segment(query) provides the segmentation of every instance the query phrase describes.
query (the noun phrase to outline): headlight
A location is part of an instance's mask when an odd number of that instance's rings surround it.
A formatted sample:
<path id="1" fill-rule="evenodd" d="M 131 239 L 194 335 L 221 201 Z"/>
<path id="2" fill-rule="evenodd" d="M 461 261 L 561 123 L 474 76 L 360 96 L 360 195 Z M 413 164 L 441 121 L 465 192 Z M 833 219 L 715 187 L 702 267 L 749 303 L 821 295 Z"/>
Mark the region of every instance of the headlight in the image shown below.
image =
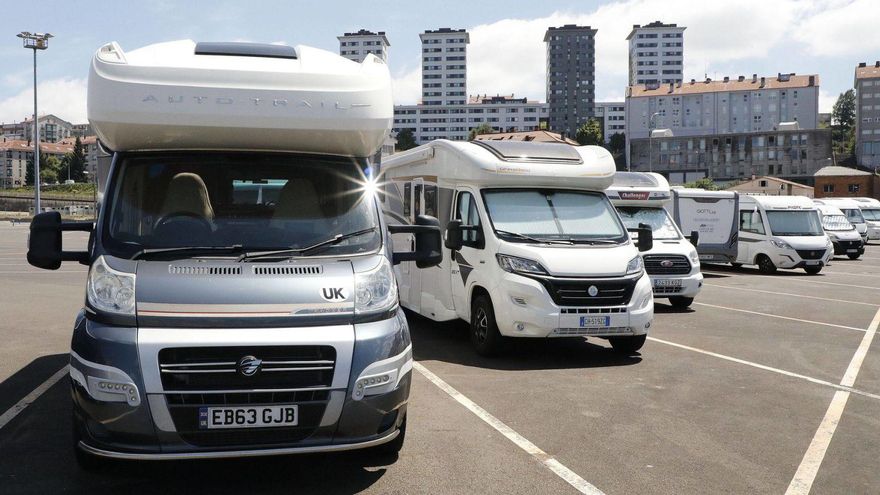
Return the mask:
<path id="1" fill-rule="evenodd" d="M 693 264 L 697 265 L 700 263 L 699 256 L 698 252 L 696 250 L 692 250 L 688 255 L 689 258 Z"/>
<path id="2" fill-rule="evenodd" d="M 770 241 L 772 245 L 773 245 L 778 248 L 783 249 L 792 249 L 790 245 L 784 241 L 780 240 L 771 239 Z"/>
<path id="3" fill-rule="evenodd" d="M 135 311 L 135 275 L 116 271 L 109 267 L 102 256 L 95 261 L 90 270 L 87 287 L 87 295 L 89 303 L 98 310 L 120 314 L 133 315 Z"/>
<path id="4" fill-rule="evenodd" d="M 528 259 L 500 254 L 496 254 L 497 261 L 503 270 L 513 273 L 518 273 L 547 274 L 547 271 L 543 268 L 541 264 L 536 261 Z"/>
<path id="5" fill-rule="evenodd" d="M 626 270 L 626 275 L 636 274 L 642 272 L 643 268 L 643 261 L 641 256 L 637 255 L 632 259 L 628 262 Z"/>
<path id="6" fill-rule="evenodd" d="M 838 236 L 834 234 L 828 233 L 827 235 L 830 241 L 838 240 Z"/>
<path id="7" fill-rule="evenodd" d="M 355 313 L 359 314 L 382 311 L 392 308 L 397 302 L 398 295 L 396 281 L 390 263 L 384 257 L 377 267 L 369 271 L 355 274 Z"/>

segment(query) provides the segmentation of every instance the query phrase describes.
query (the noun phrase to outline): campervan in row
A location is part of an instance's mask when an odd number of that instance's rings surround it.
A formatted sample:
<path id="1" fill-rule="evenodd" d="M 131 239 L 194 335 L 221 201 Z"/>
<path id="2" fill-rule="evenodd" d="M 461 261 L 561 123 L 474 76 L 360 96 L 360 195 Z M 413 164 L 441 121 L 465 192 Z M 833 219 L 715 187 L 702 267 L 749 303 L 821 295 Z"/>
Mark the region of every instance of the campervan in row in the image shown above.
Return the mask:
<path id="1" fill-rule="evenodd" d="M 384 212 L 390 221 L 409 225 L 422 214 L 436 215 L 445 229 L 445 247 L 439 267 L 419 270 L 409 262 L 397 266 L 402 306 L 436 321 L 462 319 L 470 323 L 470 338 L 477 351 L 487 355 L 498 351 L 506 337 L 539 338 L 581 336 L 608 338 L 614 349 L 628 354 L 642 347 L 653 318 L 653 293 L 639 251 L 650 251 L 653 233 L 650 227 L 638 229 L 638 249 L 605 193 L 613 180 L 616 166 L 610 154 L 601 147 L 506 141 L 455 142 L 439 140 L 392 156 L 383 163 Z M 394 244 L 406 248 L 411 242 L 409 235 L 396 235 Z"/>
<path id="2" fill-rule="evenodd" d="M 833 255 L 844 255 L 854 260 L 859 258 L 864 252 L 864 244 L 860 235 L 854 225 L 849 222 L 845 213 L 838 208 L 834 206 L 818 204 L 817 208 L 820 213 L 823 227 L 833 246 Z"/>
<path id="3" fill-rule="evenodd" d="M 860 197 L 850 199 L 856 201 L 865 220 L 867 233 L 867 240 L 880 240 L 880 201 L 874 198 Z"/>
<path id="4" fill-rule="evenodd" d="M 823 198 L 813 200 L 818 205 L 830 205 L 839 208 L 846 216 L 848 221 L 855 226 L 864 243 L 868 241 L 868 226 L 860 208 L 861 204 L 853 199 L 849 198 Z"/>
<path id="5" fill-rule="evenodd" d="M 697 248 L 700 262 L 726 263 L 735 262 L 738 254 L 739 228 L 737 218 L 739 207 L 739 193 L 731 191 L 710 191 L 702 189 L 677 187 L 672 189 L 672 201 L 666 205 L 670 212 L 675 223 L 682 232 L 689 233 L 696 232 L 699 237 Z"/>
<path id="6" fill-rule="evenodd" d="M 368 447 L 396 451 L 402 446 L 407 424 L 407 405 L 413 361 L 407 321 L 399 305 L 393 265 L 407 261 L 426 267 L 440 262 L 440 233 L 436 220 L 421 215 L 404 225 L 388 226 L 380 213 L 372 177 L 380 165 L 373 159 L 389 131 L 392 118 L 391 80 L 385 62 L 369 54 L 361 64 L 315 48 L 241 43 L 195 43 L 189 40 L 158 44 L 125 53 L 115 42 L 101 47 L 92 60 L 88 86 L 88 117 L 102 144 L 112 152 L 112 164 L 101 195 L 99 217 L 95 223 L 62 224 L 57 213 L 38 214 L 32 222 L 27 261 L 40 268 L 57 269 L 62 262 L 77 261 L 89 266 L 85 302 L 74 323 L 70 360 L 76 453 L 81 465 L 93 468 L 104 457 L 131 459 L 185 459 L 335 451 Z M 92 235 L 86 252 L 63 251 L 62 231 L 85 230 Z M 409 250 L 393 251 L 390 234 L 407 232 L 414 237 Z"/>
<path id="7" fill-rule="evenodd" d="M 632 232 L 637 232 L 640 226 L 649 226 L 653 234 L 653 248 L 642 254 L 646 271 L 652 282 L 654 297 L 668 298 L 673 307 L 684 308 L 690 306 L 702 287 L 703 276 L 700 271 L 700 259 L 695 247 L 699 244 L 699 230 L 692 231 L 686 239 L 665 208 L 672 200 L 670 187 L 666 179 L 658 173 L 616 172 L 612 186 L 605 191 L 615 206 L 625 225 Z"/>

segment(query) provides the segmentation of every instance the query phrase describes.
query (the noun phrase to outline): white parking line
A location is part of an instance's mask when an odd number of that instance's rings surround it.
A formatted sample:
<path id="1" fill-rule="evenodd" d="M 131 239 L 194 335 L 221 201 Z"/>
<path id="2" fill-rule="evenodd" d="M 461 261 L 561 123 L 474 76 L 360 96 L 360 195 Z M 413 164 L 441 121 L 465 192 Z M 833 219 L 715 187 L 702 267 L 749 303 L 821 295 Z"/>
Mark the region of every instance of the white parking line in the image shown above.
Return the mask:
<path id="1" fill-rule="evenodd" d="M 802 460 L 787 490 L 785 495 L 805 495 L 809 493 L 816 476 L 841 418 L 850 394 L 845 391 L 837 391 L 834 396 Z M 850 387 L 854 384 L 863 362 L 880 323 L 880 311 L 879 309 L 866 332 L 845 373 L 840 385 Z"/>
<path id="2" fill-rule="evenodd" d="M 41 395 L 47 391 L 62 378 L 68 373 L 68 366 L 66 365 L 59 370 L 9 409 L 0 416 L 0 429 L 1 429 L 32 403 L 38 399 Z"/>
<path id="3" fill-rule="evenodd" d="M 821 326 L 825 326 L 861 332 L 865 332 L 865 329 L 854 327 L 810 320 L 796 318 L 760 312 L 742 309 L 723 306 L 699 302 L 694 302 L 691 304 L 721 309 L 775 318 Z"/>
<path id="4" fill-rule="evenodd" d="M 601 491 L 552 457 L 498 419 L 472 401 L 429 370 L 420 363 L 416 362 L 413 367 L 435 385 L 496 430 L 573 487 L 582 494 L 603 495 Z"/>
<path id="5" fill-rule="evenodd" d="M 865 277 L 877 279 L 879 276 L 875 274 L 854 273 L 835 271 L 829 271 L 823 270 L 822 274 L 830 275 L 853 276 L 861 277 Z"/>
<path id="6" fill-rule="evenodd" d="M 880 287 L 855 285 L 852 284 L 836 283 L 814 280 L 815 277 L 801 277 L 795 278 L 782 276 L 774 278 L 774 280 L 787 281 L 804 282 L 827 285 L 839 286 L 873 290 L 880 290 Z M 705 274 L 727 276 L 734 276 L 738 277 L 748 274 L 739 274 L 728 272 L 712 272 L 703 270 L 702 273 Z"/>
<path id="7" fill-rule="evenodd" d="M 740 287 L 715 284 L 703 282 L 703 286 L 707 286 L 727 289 L 736 290 L 787 296 L 819 300 L 827 302 L 834 302 L 850 304 L 863 305 L 875 307 L 880 304 L 869 303 L 821 297 L 790 293 L 757 289 L 752 289 Z"/>

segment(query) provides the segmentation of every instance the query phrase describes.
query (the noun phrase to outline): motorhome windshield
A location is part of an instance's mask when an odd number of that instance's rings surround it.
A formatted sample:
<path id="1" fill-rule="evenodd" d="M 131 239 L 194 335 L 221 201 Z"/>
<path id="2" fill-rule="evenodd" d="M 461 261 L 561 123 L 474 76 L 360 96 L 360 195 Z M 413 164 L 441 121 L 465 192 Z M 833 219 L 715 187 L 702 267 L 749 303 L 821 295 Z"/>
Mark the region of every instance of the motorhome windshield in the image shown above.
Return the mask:
<path id="1" fill-rule="evenodd" d="M 524 235 L 536 239 L 565 240 L 576 242 L 604 241 L 617 243 L 626 241 L 626 232 L 617 217 L 610 202 L 604 194 L 583 191 L 548 189 L 491 189 L 482 191 L 490 219 L 495 230 Z M 507 235 L 506 239 L 517 242 L 530 242 L 529 239 Z"/>
<path id="2" fill-rule="evenodd" d="M 846 209 L 842 208 L 841 209 L 851 223 L 857 224 L 858 223 L 865 223 L 865 219 L 862 212 L 859 208 L 850 208 Z"/>
<path id="3" fill-rule="evenodd" d="M 849 231 L 855 228 L 847 219 L 844 215 L 825 215 L 822 219 L 823 226 L 826 231 Z"/>
<path id="4" fill-rule="evenodd" d="M 629 229 L 635 229 L 639 227 L 639 224 L 646 224 L 650 226 L 653 232 L 653 238 L 656 240 L 674 240 L 681 239 L 680 235 L 665 209 L 661 208 L 631 207 L 619 206 L 617 208 L 619 214 L 625 225 Z"/>
<path id="5" fill-rule="evenodd" d="M 363 233 L 313 250 L 313 255 L 348 255 L 377 250 L 382 240 L 378 232 L 378 214 L 374 202 L 364 192 L 364 162 L 299 155 L 262 153 L 213 153 L 200 152 L 129 156 L 122 158 L 112 188 L 112 196 L 104 230 L 104 245 L 111 254 L 125 258 L 160 248 L 167 255 L 192 256 L 203 251 L 222 255 L 223 251 L 262 250 L 308 247 L 340 235 L 363 231 Z"/>
<path id="6" fill-rule="evenodd" d="M 880 221 L 880 208 L 861 208 L 861 212 L 865 220 L 872 221 Z"/>
<path id="7" fill-rule="evenodd" d="M 771 230 L 773 235 L 782 236 L 821 236 L 825 234 L 819 221 L 819 217 L 815 210 L 802 210 L 798 211 L 788 210 L 767 210 L 767 215 Z"/>

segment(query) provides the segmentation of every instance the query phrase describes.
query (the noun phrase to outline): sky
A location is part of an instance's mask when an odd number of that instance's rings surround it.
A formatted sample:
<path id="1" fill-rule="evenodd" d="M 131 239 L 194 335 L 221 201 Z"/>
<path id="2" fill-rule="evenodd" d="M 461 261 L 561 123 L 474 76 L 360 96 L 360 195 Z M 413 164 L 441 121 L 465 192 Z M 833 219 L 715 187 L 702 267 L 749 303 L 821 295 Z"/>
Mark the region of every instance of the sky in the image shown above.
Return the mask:
<path id="1" fill-rule="evenodd" d="M 40 113 L 52 113 L 74 123 L 86 123 L 86 86 L 90 58 L 99 46 L 115 40 L 126 50 L 168 40 L 281 42 L 292 45 L 302 44 L 338 52 L 337 35 L 361 29 L 385 32 L 390 41 L 389 64 L 394 81 L 395 104 L 414 104 L 420 92 L 420 32 L 441 27 L 466 28 L 470 33 L 468 63 L 468 94 L 511 94 L 545 102 L 545 46 L 542 40 L 547 27 L 573 23 L 596 28 L 596 101 L 622 101 L 627 81 L 627 35 L 634 24 L 645 24 L 656 20 L 686 26 L 684 80 L 755 74 L 769 76 L 779 73 L 820 74 L 820 111 L 828 112 L 839 94 L 852 86 L 855 65 L 880 59 L 880 36 L 876 28 L 880 13 L 879 0 L 662 0 L 592 1 L 556 0 L 549 2 L 511 0 L 465 1 L 455 0 L 394 2 L 386 0 L 359 1 L 193 0 L 77 0 L 33 0 L 6 4 L 0 28 L 0 122 L 20 121 L 32 113 L 32 51 L 23 49 L 16 35 L 19 31 L 52 32 L 49 50 L 38 53 Z"/>

